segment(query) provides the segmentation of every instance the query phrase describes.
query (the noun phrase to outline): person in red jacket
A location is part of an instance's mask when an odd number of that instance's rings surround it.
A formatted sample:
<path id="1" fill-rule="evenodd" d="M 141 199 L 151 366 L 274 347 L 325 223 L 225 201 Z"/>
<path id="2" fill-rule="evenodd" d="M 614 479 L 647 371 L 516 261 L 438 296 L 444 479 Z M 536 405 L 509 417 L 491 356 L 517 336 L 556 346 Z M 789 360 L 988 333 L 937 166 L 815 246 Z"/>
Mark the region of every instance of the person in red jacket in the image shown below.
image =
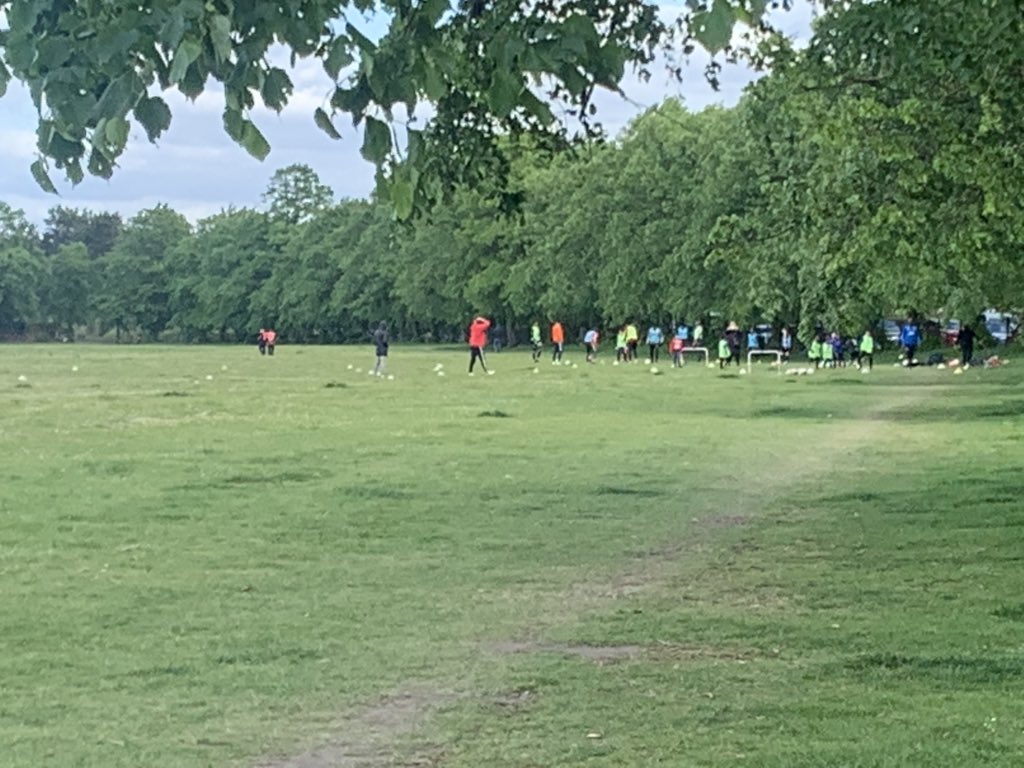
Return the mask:
<path id="1" fill-rule="evenodd" d="M 474 364 L 479 359 L 481 367 L 484 371 L 489 373 L 486 366 L 483 354 L 483 349 L 487 343 L 487 332 L 491 325 L 491 321 L 481 316 L 477 316 L 472 322 L 469 328 L 469 339 L 470 353 L 469 374 L 473 375 Z"/>

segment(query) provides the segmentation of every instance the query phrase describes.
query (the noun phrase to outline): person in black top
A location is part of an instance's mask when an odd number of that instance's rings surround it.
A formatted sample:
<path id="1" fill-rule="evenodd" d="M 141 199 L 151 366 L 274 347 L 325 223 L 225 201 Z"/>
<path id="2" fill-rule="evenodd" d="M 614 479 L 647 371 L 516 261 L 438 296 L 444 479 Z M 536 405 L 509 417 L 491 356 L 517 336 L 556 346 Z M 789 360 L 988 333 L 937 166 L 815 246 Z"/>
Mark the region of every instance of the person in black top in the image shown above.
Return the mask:
<path id="1" fill-rule="evenodd" d="M 963 365 L 969 365 L 973 356 L 974 344 L 976 334 L 969 324 L 964 324 L 960 330 L 958 336 L 957 343 L 961 351 L 961 361 Z"/>
<path id="2" fill-rule="evenodd" d="M 383 376 L 387 358 L 389 345 L 389 336 L 388 327 L 385 321 L 381 321 L 379 327 L 374 331 L 373 336 L 375 346 L 376 362 L 373 373 L 377 376 Z"/>

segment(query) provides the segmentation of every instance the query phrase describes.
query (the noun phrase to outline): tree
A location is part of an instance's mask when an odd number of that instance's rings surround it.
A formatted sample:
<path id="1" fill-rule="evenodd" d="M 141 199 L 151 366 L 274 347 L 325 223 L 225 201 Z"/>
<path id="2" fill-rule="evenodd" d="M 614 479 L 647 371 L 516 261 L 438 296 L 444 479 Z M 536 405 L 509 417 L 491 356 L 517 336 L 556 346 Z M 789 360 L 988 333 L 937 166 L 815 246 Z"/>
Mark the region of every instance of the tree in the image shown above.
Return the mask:
<path id="1" fill-rule="evenodd" d="M 768 0 L 690 0 L 679 24 L 663 24 L 656 4 L 647 0 L 421 0 L 285 0 L 274 5 L 247 0 L 232 3 L 180 0 L 170 3 L 88 3 L 0 2 L 0 14 L 9 27 L 0 31 L 0 96 L 12 76 L 27 84 L 38 111 L 38 159 L 31 169 L 40 186 L 53 190 L 48 171 L 50 162 L 76 184 L 88 173 L 108 179 L 126 146 L 133 118 L 155 142 L 171 123 L 171 111 L 156 90 L 176 89 L 193 100 L 213 81 L 224 87 L 224 131 L 251 154 L 263 159 L 271 148 L 249 116 L 257 97 L 270 109 L 281 110 L 294 88 L 287 73 L 269 61 L 270 46 L 282 43 L 295 58 L 317 58 L 337 87 L 313 116 L 317 125 L 332 137 L 340 137 L 333 118 L 341 112 L 364 124 L 363 156 L 378 166 L 380 186 L 403 217 L 419 202 L 435 199 L 446 184 L 504 170 L 496 137 L 523 132 L 567 138 L 570 130 L 555 119 L 556 110 L 572 117 L 589 134 L 595 87 L 616 89 L 628 67 L 646 69 L 658 49 L 689 50 L 695 39 L 713 52 L 728 47 L 737 20 L 760 30 Z M 385 34 L 373 41 L 351 21 L 352 12 L 373 13 L 387 21 Z M 427 131 L 410 127 L 399 137 L 402 115 L 412 115 L 419 103 L 430 103 L 434 115 Z"/>
<path id="2" fill-rule="evenodd" d="M 111 251 L 103 260 L 103 287 L 96 299 L 101 318 L 115 328 L 119 338 L 124 331 L 141 331 L 148 339 L 154 339 L 165 329 L 171 316 L 170 293 L 171 286 L 168 271 L 169 256 L 191 233 L 190 225 L 182 216 L 163 204 L 154 208 L 141 211 L 128 222 Z"/>
<path id="3" fill-rule="evenodd" d="M 291 224 L 303 223 L 332 207 L 334 195 L 330 187 L 322 183 L 316 173 L 308 165 L 296 164 L 278 170 L 274 173 L 263 196 L 270 217 Z"/>
<path id="4" fill-rule="evenodd" d="M 39 321 L 39 293 L 46 279 L 46 268 L 42 261 L 36 232 L 22 211 L 14 209 L 4 203 L 0 203 L 0 334 L 19 336 L 24 334 L 31 324 Z"/>
<path id="5" fill-rule="evenodd" d="M 93 292 L 99 273 L 96 263 L 90 259 L 86 245 L 79 241 L 61 246 L 49 259 L 49 275 L 43 297 L 42 311 L 53 326 L 68 338 L 74 338 L 74 326 L 87 323 L 92 305 Z"/>
<path id="6" fill-rule="evenodd" d="M 86 248 L 90 259 L 95 260 L 103 256 L 111 250 L 123 225 L 120 215 L 116 213 L 87 211 L 57 205 L 49 211 L 46 218 L 43 236 L 43 248 L 49 254 L 55 254 L 61 247 L 74 243 L 82 243 Z"/>

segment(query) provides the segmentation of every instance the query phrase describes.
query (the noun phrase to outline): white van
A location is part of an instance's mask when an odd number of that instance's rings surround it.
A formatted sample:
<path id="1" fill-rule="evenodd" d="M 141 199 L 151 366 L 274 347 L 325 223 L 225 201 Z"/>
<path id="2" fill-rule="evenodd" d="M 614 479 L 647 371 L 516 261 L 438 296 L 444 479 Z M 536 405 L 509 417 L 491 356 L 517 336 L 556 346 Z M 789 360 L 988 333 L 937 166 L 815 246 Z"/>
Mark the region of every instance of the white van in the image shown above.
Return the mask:
<path id="1" fill-rule="evenodd" d="M 1015 314 L 989 309 L 982 313 L 986 329 L 995 341 L 999 343 L 1005 343 L 1016 335 L 1020 326 L 1019 318 Z"/>

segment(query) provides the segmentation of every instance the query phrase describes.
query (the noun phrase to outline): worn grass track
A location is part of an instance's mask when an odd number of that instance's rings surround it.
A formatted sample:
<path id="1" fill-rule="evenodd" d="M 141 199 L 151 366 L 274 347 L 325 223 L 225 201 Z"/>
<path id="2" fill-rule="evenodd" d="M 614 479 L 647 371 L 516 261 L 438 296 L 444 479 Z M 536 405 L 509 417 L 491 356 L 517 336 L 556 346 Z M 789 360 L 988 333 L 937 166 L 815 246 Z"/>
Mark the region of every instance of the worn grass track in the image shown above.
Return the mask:
<path id="1" fill-rule="evenodd" d="M 247 348 L 5 347 L 0 358 L 0 434 L 8 471 L 0 493 L 0 682 L 0 742 L 11 765 L 389 765 L 431 761 L 440 765 L 1016 765 L 1022 760 L 1021 682 L 1020 465 L 1024 402 L 1016 369 L 953 376 L 930 370 L 838 371 L 790 381 L 763 368 L 742 379 L 695 367 L 653 376 L 640 367 L 532 367 L 522 352 L 492 356 L 494 377 L 465 378 L 462 352 L 397 347 L 391 358 L 395 381 L 370 379 L 368 349 L 282 347 L 272 361 Z"/>

